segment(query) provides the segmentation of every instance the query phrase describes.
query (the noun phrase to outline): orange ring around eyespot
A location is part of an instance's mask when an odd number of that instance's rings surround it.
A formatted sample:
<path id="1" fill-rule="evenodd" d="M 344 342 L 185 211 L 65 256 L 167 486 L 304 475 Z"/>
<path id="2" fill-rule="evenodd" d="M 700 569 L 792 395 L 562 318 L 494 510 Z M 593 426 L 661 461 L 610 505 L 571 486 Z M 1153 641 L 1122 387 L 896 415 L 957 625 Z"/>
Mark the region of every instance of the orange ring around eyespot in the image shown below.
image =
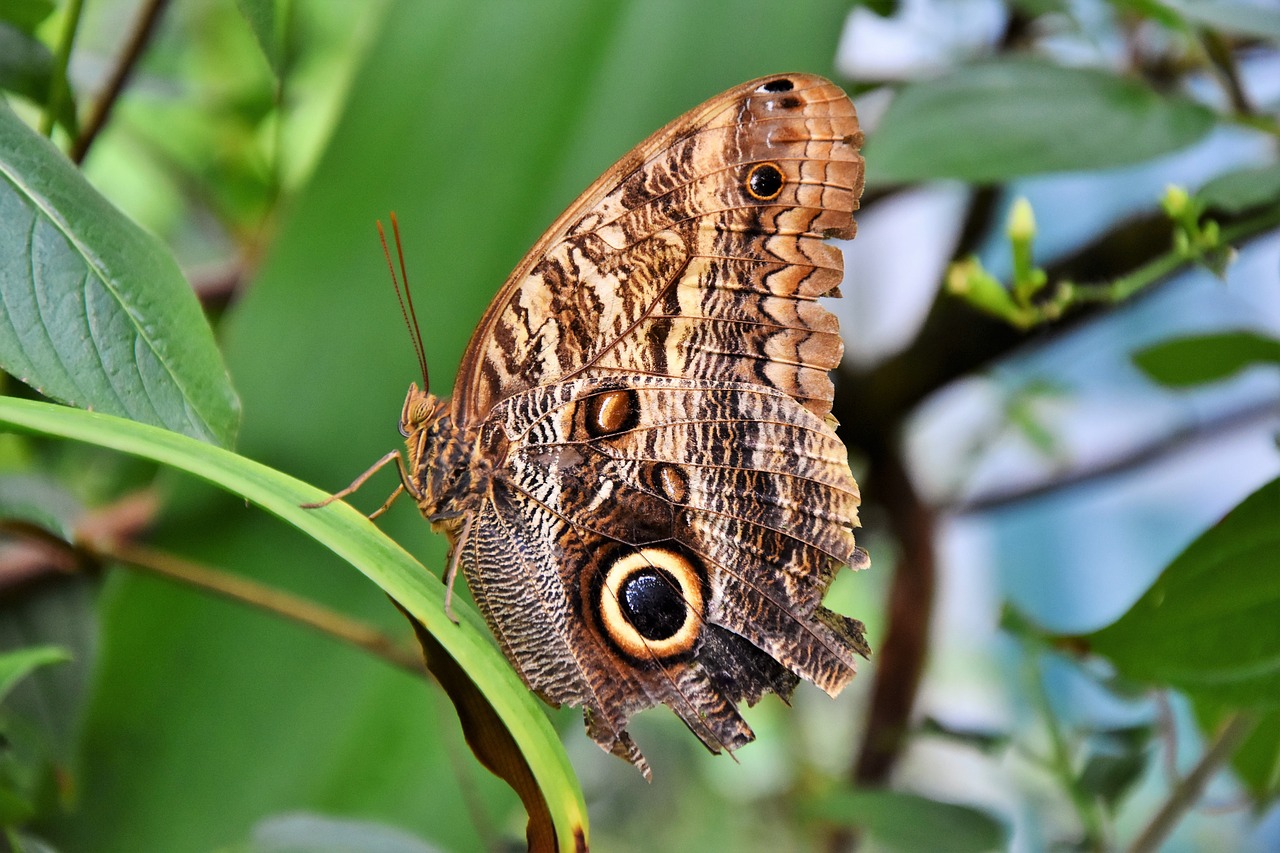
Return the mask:
<path id="1" fill-rule="evenodd" d="M 770 201 L 776 199 L 781 194 L 787 183 L 786 175 L 776 163 L 770 162 L 756 164 L 750 169 L 744 182 L 744 186 L 747 192 L 752 198 L 762 201 Z M 778 180 L 778 186 L 771 193 L 759 193 L 753 185 L 756 175 L 766 168 L 772 171 Z"/>
<path id="2" fill-rule="evenodd" d="M 610 565 L 601 588 L 599 602 L 601 621 L 612 640 L 627 654 L 639 660 L 661 659 L 683 654 L 691 650 L 700 633 L 703 605 L 701 581 L 695 565 L 685 556 L 675 551 L 651 547 L 629 552 Z M 673 577 L 680 586 L 681 596 L 686 605 L 685 620 L 677 631 L 665 639 L 653 640 L 643 637 L 623 614 L 619 600 L 622 584 L 634 573 L 649 568 L 656 568 Z"/>

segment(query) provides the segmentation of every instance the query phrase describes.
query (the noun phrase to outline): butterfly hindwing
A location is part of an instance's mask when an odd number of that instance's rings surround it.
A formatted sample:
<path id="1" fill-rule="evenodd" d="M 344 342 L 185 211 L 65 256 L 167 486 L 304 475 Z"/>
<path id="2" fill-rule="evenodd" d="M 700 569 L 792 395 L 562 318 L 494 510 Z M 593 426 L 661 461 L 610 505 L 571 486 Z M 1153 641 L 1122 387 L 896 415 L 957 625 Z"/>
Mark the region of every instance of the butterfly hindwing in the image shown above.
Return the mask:
<path id="1" fill-rule="evenodd" d="M 638 752 L 625 736 L 626 722 L 635 711 L 665 702 L 713 751 L 740 746 L 752 737 L 735 706 L 772 690 L 786 696 L 801 675 L 834 694 L 854 675 L 854 655 L 866 652 L 859 623 L 840 620 L 820 606 L 835 566 L 861 561 L 851 535 L 859 498 L 841 444 L 826 422 L 781 392 L 738 383 L 638 377 L 625 384 L 616 379 L 581 379 L 525 392 L 494 409 L 506 463 L 492 476 L 492 499 L 478 519 L 482 530 L 462 555 L 470 585 L 486 610 L 501 609 L 499 640 L 531 687 L 550 702 L 583 705 L 603 746 L 637 760 Z M 643 606 L 642 580 L 655 586 L 653 613 L 626 604 L 628 592 Z"/>

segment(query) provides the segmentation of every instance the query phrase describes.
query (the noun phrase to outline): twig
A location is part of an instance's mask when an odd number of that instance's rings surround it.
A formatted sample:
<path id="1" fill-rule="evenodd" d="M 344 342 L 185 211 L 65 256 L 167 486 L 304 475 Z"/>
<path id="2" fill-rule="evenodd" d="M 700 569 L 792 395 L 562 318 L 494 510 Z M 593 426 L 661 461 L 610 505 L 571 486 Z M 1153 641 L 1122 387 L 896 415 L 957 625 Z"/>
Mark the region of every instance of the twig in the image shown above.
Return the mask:
<path id="1" fill-rule="evenodd" d="M 39 132 L 46 137 L 51 136 L 62 105 L 69 93 L 67 73 L 73 44 L 77 33 L 84 0 L 70 0 L 66 10 L 64 26 L 59 41 L 51 74 L 46 105 L 39 127 Z"/>
<path id="2" fill-rule="evenodd" d="M 1028 649 L 1026 659 L 1026 677 L 1032 689 L 1032 698 L 1043 720 L 1050 739 L 1052 753 L 1049 763 L 1071 800 L 1085 833 L 1081 846 L 1087 850 L 1105 850 L 1105 840 L 1103 818 L 1097 802 L 1092 797 L 1080 784 L 1065 736 L 1044 685 L 1042 668 L 1038 665 L 1040 653 L 1037 649 Z"/>
<path id="3" fill-rule="evenodd" d="M 1251 732 L 1257 721 L 1253 714 L 1238 712 L 1229 717 L 1220 728 L 1214 740 L 1194 768 L 1171 792 L 1164 804 L 1128 849 L 1130 853 L 1146 853 L 1157 850 L 1160 844 L 1167 838 L 1183 815 L 1199 800 L 1209 780 L 1230 758 Z"/>
<path id="4" fill-rule="evenodd" d="M 93 105 L 68 156 L 77 164 L 82 163 L 91 145 L 107 121 L 114 105 L 123 90 L 152 34 L 168 0 L 146 0 L 135 23 L 123 52 L 114 67 L 106 85 Z"/>
<path id="5" fill-rule="evenodd" d="M 1093 466 L 1081 468 L 1049 481 L 1019 486 L 1003 491 L 992 491 L 963 501 L 943 505 L 943 509 L 954 515 L 970 515 L 1001 510 L 1054 493 L 1128 472 L 1186 449 L 1229 433 L 1266 424 L 1280 416 L 1280 401 L 1268 400 L 1263 402 L 1171 433 L 1118 458 L 1107 460 Z"/>
<path id="6" fill-rule="evenodd" d="M 310 601 L 248 579 L 210 568 L 157 549 L 121 543 L 112 545 L 93 544 L 85 547 L 95 559 L 125 563 L 136 568 L 247 604 L 312 628 L 324 634 L 359 648 L 409 672 L 423 675 L 424 665 L 418 653 L 407 651 L 376 629 Z"/>
<path id="7" fill-rule="evenodd" d="M 56 534 L 26 522 L 0 519 L 0 531 L 25 538 L 72 555 L 78 564 L 120 563 L 255 607 L 309 627 L 329 636 L 357 647 L 398 667 L 419 675 L 426 671 L 422 659 L 416 652 L 408 651 L 379 631 L 361 622 L 302 598 L 265 585 L 190 561 L 164 551 L 126 543 L 97 540 L 70 544 Z"/>

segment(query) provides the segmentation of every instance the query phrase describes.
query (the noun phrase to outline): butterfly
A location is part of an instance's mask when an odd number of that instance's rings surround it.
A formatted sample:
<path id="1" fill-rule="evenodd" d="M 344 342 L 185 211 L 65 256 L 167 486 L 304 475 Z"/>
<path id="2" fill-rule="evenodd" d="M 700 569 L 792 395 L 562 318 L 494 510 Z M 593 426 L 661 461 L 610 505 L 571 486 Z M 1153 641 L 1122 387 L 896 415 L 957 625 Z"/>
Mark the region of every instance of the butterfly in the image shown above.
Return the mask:
<path id="1" fill-rule="evenodd" d="M 734 751 L 754 738 L 738 707 L 774 691 L 786 700 L 803 677 L 834 696 L 852 679 L 857 655 L 869 655 L 862 623 L 821 606 L 837 568 L 869 563 L 853 537 L 860 497 L 831 414 L 832 380 L 843 351 L 836 318 L 816 300 L 838 294 L 843 256 L 826 238 L 852 238 L 863 180 L 862 139 L 854 107 L 843 90 L 819 76 L 785 73 L 744 83 L 687 112 L 636 146 L 562 213 L 512 273 L 479 322 L 463 357 L 452 399 L 431 395 L 416 319 L 410 320 L 424 381 L 409 388 L 399 422 L 407 447 L 389 454 L 332 500 L 349 494 L 383 464 L 397 462 L 402 481 L 383 508 L 406 492 L 451 544 L 449 591 L 459 568 L 502 650 L 528 686 L 550 704 L 583 707 L 587 733 L 604 749 L 650 771 L 625 726 L 638 710 L 666 703 L 711 752 Z"/>

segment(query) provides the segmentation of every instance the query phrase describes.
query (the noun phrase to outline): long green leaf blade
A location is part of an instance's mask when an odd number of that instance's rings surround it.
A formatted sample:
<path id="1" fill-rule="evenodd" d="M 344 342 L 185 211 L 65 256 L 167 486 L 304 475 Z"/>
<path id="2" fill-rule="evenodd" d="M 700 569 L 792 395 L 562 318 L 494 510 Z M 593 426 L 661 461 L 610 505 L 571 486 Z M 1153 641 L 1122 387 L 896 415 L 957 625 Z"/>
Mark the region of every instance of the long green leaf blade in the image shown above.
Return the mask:
<path id="1" fill-rule="evenodd" d="M 0 427 L 86 442 L 178 468 L 248 500 L 289 523 L 351 563 L 420 621 L 467 673 L 492 704 L 518 744 L 546 799 L 562 850 L 575 850 L 577 832 L 585 838 L 587 819 L 582 794 L 564 751 L 548 718 L 490 640 L 483 620 L 473 609 L 454 603 L 457 625 L 444 614 L 444 586 L 428 570 L 356 510 L 341 502 L 314 511 L 299 506 L 328 496 L 324 492 L 250 459 L 169 431 L 111 416 L 0 396 Z"/>

